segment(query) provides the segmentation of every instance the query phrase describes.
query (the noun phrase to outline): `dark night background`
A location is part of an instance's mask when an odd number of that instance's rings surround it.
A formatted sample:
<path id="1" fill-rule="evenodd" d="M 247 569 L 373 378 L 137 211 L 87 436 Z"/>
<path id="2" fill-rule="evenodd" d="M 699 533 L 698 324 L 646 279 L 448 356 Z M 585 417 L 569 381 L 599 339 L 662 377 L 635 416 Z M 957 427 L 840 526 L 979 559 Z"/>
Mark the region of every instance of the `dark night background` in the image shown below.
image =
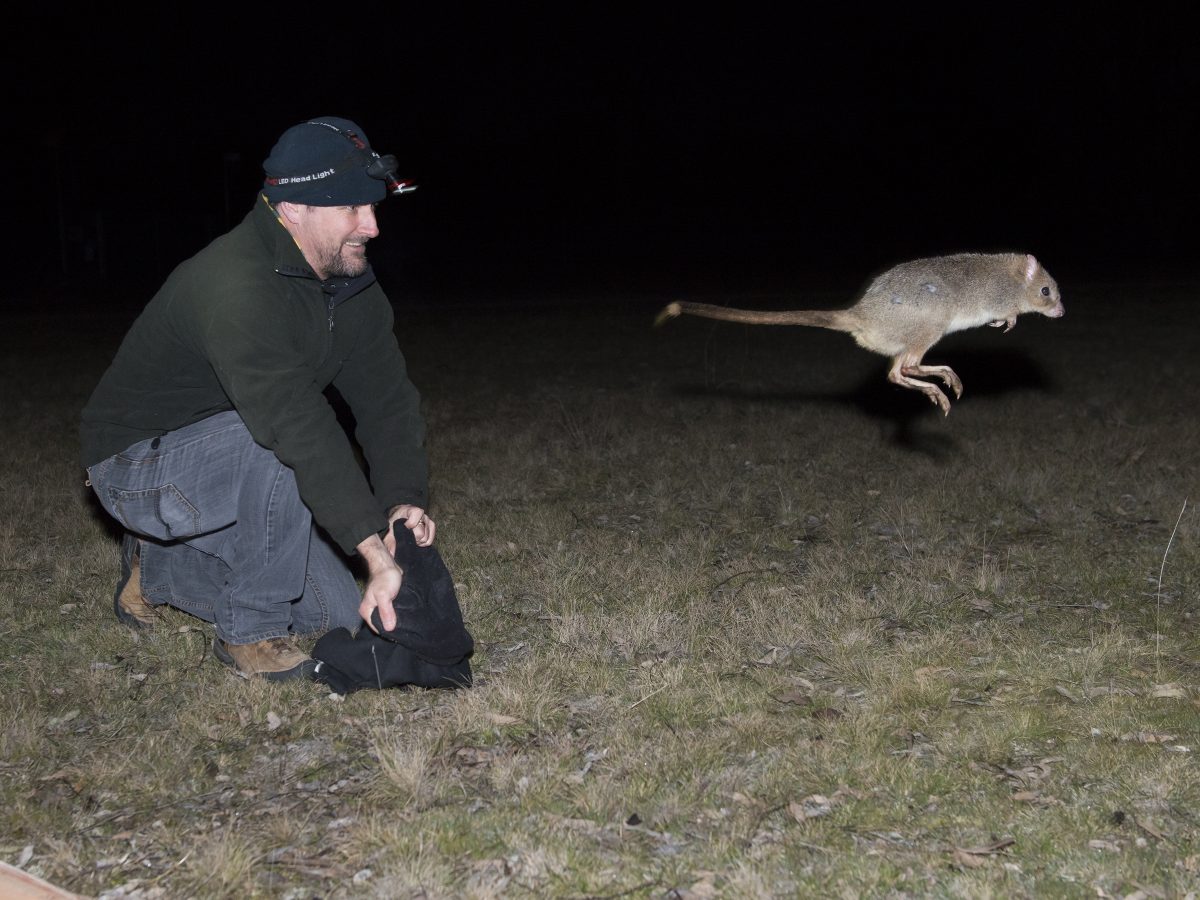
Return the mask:
<path id="1" fill-rule="evenodd" d="M 382 235 L 370 255 L 393 299 L 617 298 L 802 292 L 811 286 L 852 285 L 904 258 L 964 250 L 1022 250 L 1036 253 L 1058 280 L 1189 276 L 1194 270 L 1195 144 L 1199 67 L 1183 7 L 1017 8 L 962 15 L 912 7 L 885 13 L 866 6 L 808 8 L 748 4 L 643 9 L 518 5 L 481 9 L 289 10 L 279 19 L 213 10 L 119 20 L 62 15 L 10 28 L 6 81 L 16 109 L 5 151 L 9 159 L 6 302 L 120 299 L 140 307 L 175 264 L 239 221 L 254 201 L 263 159 L 284 128 L 318 114 L 356 119 L 378 151 L 394 153 L 420 190 L 380 207 Z"/>

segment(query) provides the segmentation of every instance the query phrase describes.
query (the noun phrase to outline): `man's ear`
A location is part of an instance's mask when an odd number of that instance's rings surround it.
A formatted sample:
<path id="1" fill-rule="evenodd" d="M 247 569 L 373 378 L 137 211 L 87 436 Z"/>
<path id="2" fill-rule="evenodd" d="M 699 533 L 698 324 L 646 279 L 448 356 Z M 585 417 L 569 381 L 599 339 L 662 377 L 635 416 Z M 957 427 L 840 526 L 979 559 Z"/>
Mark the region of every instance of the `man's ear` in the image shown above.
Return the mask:
<path id="1" fill-rule="evenodd" d="M 287 201 L 280 201 L 275 204 L 275 208 L 281 217 L 291 224 L 297 224 L 300 217 L 300 205 Z"/>

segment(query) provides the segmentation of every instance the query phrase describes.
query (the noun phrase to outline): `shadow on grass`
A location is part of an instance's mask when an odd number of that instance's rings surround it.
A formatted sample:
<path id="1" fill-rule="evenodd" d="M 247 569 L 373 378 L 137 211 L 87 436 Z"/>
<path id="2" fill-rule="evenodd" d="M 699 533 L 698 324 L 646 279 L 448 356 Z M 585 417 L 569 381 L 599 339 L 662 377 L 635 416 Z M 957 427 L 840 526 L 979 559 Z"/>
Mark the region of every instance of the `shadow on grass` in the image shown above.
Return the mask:
<path id="1" fill-rule="evenodd" d="M 941 412 L 919 393 L 893 384 L 886 379 L 888 368 L 886 364 L 860 381 L 858 385 L 843 391 L 799 391 L 744 387 L 729 383 L 718 385 L 679 384 L 674 393 L 683 396 L 725 397 L 786 406 L 821 404 L 854 407 L 881 426 L 884 441 L 900 449 L 942 461 L 957 452 L 958 440 L 944 428 L 933 431 L 921 425 L 942 418 Z M 995 397 L 1020 391 L 1055 392 L 1055 386 L 1042 369 L 1024 352 L 1000 350 L 930 355 L 926 363 L 950 365 L 964 383 L 964 398 L 956 401 L 950 392 L 952 420 L 954 407 L 973 398 Z"/>

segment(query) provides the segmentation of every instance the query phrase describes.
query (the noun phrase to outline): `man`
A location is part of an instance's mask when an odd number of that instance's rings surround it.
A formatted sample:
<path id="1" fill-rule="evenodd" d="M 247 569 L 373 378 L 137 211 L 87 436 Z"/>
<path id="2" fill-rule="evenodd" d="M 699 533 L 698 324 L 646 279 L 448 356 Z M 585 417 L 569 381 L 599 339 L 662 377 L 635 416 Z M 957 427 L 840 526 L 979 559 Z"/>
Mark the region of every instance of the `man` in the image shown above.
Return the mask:
<path id="1" fill-rule="evenodd" d="M 437 529 L 427 516 L 428 474 L 420 400 L 394 336 L 392 310 L 366 259 L 366 246 L 378 233 L 374 205 L 405 188 L 393 175 L 394 157 L 375 154 L 359 127 L 345 118 L 325 117 L 298 124 L 284 132 L 266 160 L 263 192 L 243 222 L 175 269 L 133 325 L 82 413 L 82 460 L 98 500 L 126 531 L 114 608 L 120 621 L 137 628 L 153 626 L 159 605 L 168 604 L 214 623 L 216 657 L 242 674 L 277 680 L 311 676 L 317 664 L 296 645 L 294 636 L 360 626 L 378 608 L 384 629 L 396 627 L 393 601 L 402 585 L 391 524 L 403 519 L 419 546 L 431 546 Z M 369 481 L 324 391 L 332 385 L 354 413 L 356 438 L 369 468 Z M 341 552 L 359 554 L 367 568 L 362 596 Z"/>

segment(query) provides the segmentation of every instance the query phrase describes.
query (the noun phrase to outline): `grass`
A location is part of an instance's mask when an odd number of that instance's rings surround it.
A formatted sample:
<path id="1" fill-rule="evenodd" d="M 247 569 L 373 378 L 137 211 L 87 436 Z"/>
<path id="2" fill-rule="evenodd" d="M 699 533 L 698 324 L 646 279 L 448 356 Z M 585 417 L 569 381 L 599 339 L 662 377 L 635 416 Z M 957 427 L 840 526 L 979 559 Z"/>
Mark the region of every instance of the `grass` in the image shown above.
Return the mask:
<path id="1" fill-rule="evenodd" d="M 75 459 L 77 413 L 118 342 L 126 322 L 94 312 L 10 311 L 2 350 L 9 464 L 0 477 L 0 858 L 86 896 L 349 897 L 1185 896 L 1200 889 L 1200 833 L 1197 518 L 1200 429 L 1194 410 L 1196 286 L 1063 285 L 1069 314 L 1060 322 L 1023 318 L 1011 335 L 983 329 L 950 337 L 930 355 L 957 369 L 967 390 L 945 420 L 922 398 L 886 384 L 884 363 L 835 333 L 682 320 L 650 329 L 661 298 L 499 310 L 461 308 L 400 311 L 401 340 L 428 405 L 438 539 L 478 646 L 476 688 L 463 692 L 366 691 L 338 700 L 309 685 L 242 681 L 211 658 L 209 627 L 178 613 L 154 634 L 132 634 L 111 616 L 119 545 L 89 498 Z"/>

